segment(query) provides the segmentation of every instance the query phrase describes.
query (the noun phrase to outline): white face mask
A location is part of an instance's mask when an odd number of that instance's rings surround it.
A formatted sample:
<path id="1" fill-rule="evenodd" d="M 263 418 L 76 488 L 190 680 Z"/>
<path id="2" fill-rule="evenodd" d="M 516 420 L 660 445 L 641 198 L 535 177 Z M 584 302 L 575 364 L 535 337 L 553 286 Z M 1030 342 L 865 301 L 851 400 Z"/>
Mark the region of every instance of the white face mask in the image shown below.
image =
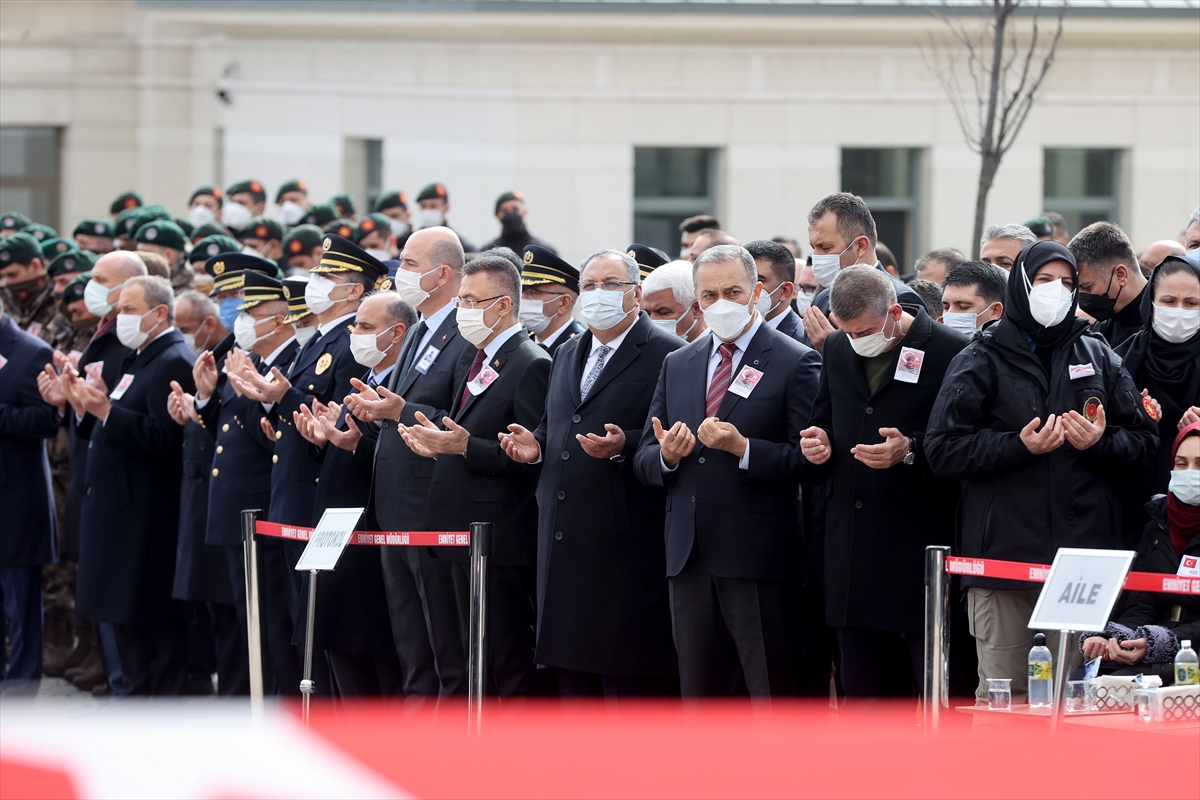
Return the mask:
<path id="1" fill-rule="evenodd" d="M 388 260 L 391 258 L 390 254 L 385 250 L 372 248 L 364 251 L 381 262 Z"/>
<path id="2" fill-rule="evenodd" d="M 850 338 L 850 342 L 853 349 L 859 357 L 872 358 L 882 354 L 890 348 L 896 337 L 896 330 L 893 315 L 889 312 L 886 317 L 881 331 L 866 336 L 855 338 Z M 888 326 L 889 321 L 893 321 L 893 332 L 890 337 L 883 332 Z"/>
<path id="3" fill-rule="evenodd" d="M 1062 322 L 1069 312 L 1073 293 L 1065 288 L 1061 279 L 1032 286 L 1028 276 L 1022 268 L 1022 273 L 1027 289 L 1031 316 L 1039 324 L 1046 328 L 1052 327 Z"/>
<path id="4" fill-rule="evenodd" d="M 400 294 L 402 300 L 415 308 L 421 305 L 430 296 L 430 292 L 424 290 L 420 285 L 423 278 L 440 270 L 440 266 L 425 273 L 417 273 L 407 270 L 402 266 L 397 269 L 393 282 L 395 291 Z"/>
<path id="5" fill-rule="evenodd" d="M 600 330 L 609 330 L 621 323 L 634 309 L 628 311 L 624 310 L 623 305 L 625 296 L 637 287 L 633 287 L 626 292 L 597 289 L 580 294 L 579 316 L 590 326 Z"/>
<path id="6" fill-rule="evenodd" d="M 156 310 L 157 306 L 149 311 L 142 315 L 130 314 L 118 314 L 116 322 L 116 333 L 118 338 L 123 345 L 131 349 L 136 350 L 141 347 L 149 336 L 149 332 L 141 330 L 141 325 L 144 319 Z"/>
<path id="7" fill-rule="evenodd" d="M 522 326 L 532 334 L 538 334 L 547 328 L 553 319 L 544 314 L 544 301 L 528 298 L 522 298 L 519 309 L 519 318 Z"/>
<path id="8" fill-rule="evenodd" d="M 294 330 L 297 340 L 301 347 L 308 343 L 313 337 L 317 330 L 317 326 L 308 326 L 306 327 L 294 327 Z"/>
<path id="9" fill-rule="evenodd" d="M 110 293 L 121 288 L 125 283 L 109 288 L 100 284 L 93 278 L 85 285 L 84 297 L 85 305 L 91 313 L 99 317 L 105 317 L 113 310 L 114 305 L 108 302 L 108 297 Z"/>
<path id="10" fill-rule="evenodd" d="M 338 302 L 331 299 L 330 295 L 332 291 L 338 284 L 318 274 L 310 277 L 305 289 L 305 301 L 310 311 L 319 315 L 329 310 Z"/>
<path id="11" fill-rule="evenodd" d="M 756 305 L 756 309 L 765 319 L 780 303 L 772 303 L 772 294 L 781 290 L 783 283 L 771 292 L 760 291 L 760 295 Z"/>
<path id="12" fill-rule="evenodd" d="M 812 304 L 815 295 L 807 293 L 801 292 L 796 295 L 796 302 L 799 313 L 803 314 Z"/>
<path id="13" fill-rule="evenodd" d="M 742 332 L 751 318 L 751 303 L 743 305 L 721 298 L 703 310 L 703 315 L 708 326 L 719 339 L 727 342 L 736 339 Z"/>
<path id="14" fill-rule="evenodd" d="M 1199 265 L 1200 265 L 1200 248 L 1196 248 L 1185 252 L 1184 257 Z"/>
<path id="15" fill-rule="evenodd" d="M 420 229 L 444 225 L 444 215 L 441 209 L 418 209 L 413 218 L 415 224 L 415 228 Z"/>
<path id="16" fill-rule="evenodd" d="M 485 324 L 484 315 L 486 311 L 499 302 L 499 298 L 485 308 L 479 308 L 469 309 L 461 306 L 456 309 L 456 320 L 460 334 L 470 343 L 477 347 L 490 336 L 500 319 L 490 327 Z"/>
<path id="17" fill-rule="evenodd" d="M 287 226 L 296 226 L 305 214 L 305 210 L 297 203 L 290 201 L 285 201 L 280 207 L 280 211 L 281 221 Z"/>
<path id="18" fill-rule="evenodd" d="M 251 210 L 239 203 L 231 201 L 227 201 L 222 205 L 221 219 L 223 224 L 233 229 L 239 229 L 245 225 L 252 217 Z"/>
<path id="19" fill-rule="evenodd" d="M 815 276 L 822 287 L 827 288 L 831 285 L 841 268 L 840 257 L 853 246 L 853 240 L 840 254 L 812 254 L 812 266 Z"/>
<path id="20" fill-rule="evenodd" d="M 350 334 L 350 341 L 351 352 L 356 361 L 362 366 L 374 369 L 387 355 L 387 351 L 379 349 L 377 344 L 379 336 L 390 335 L 392 329 L 389 329 L 378 334 Z"/>
<path id="21" fill-rule="evenodd" d="M 986 310 L 975 315 L 969 312 L 953 312 L 947 311 L 943 313 L 942 322 L 948 327 L 970 337 L 974 336 L 977 329 L 977 318 L 988 311 Z"/>
<path id="22" fill-rule="evenodd" d="M 1168 491 L 1184 504 L 1193 506 L 1200 505 L 1200 470 L 1192 469 L 1171 470 Z"/>
<path id="23" fill-rule="evenodd" d="M 195 228 L 215 220 L 215 214 L 211 209 L 204 205 L 197 205 L 190 208 L 189 213 L 189 220 Z"/>
<path id="24" fill-rule="evenodd" d="M 408 231 L 408 226 L 406 222 L 400 220 L 392 219 L 390 223 L 390 227 L 393 235 L 399 238 L 405 235 Z"/>
<path id="25" fill-rule="evenodd" d="M 234 325 L 235 341 L 238 347 L 245 351 L 249 352 L 263 337 L 258 334 L 256 325 L 261 321 L 242 311 L 235 320 Z"/>
<path id="26" fill-rule="evenodd" d="M 698 318 L 694 318 L 690 327 L 682 334 L 677 333 L 678 324 L 687 316 L 691 309 L 689 308 L 678 318 L 673 320 L 667 319 L 650 319 L 651 323 L 662 331 L 682 340 L 686 342 L 688 336 L 695 327 L 699 320 Z"/>
<path id="27" fill-rule="evenodd" d="M 1156 304 L 1153 308 L 1152 328 L 1155 333 L 1169 343 L 1178 344 L 1190 340 L 1200 329 L 1200 309 L 1189 309 L 1165 307 Z"/>
<path id="28" fill-rule="evenodd" d="M 242 253 L 254 256 L 265 260 L 265 256 L 259 251 L 253 248 L 248 245 L 244 245 L 241 251 Z"/>
<path id="29" fill-rule="evenodd" d="M 197 352 L 195 337 L 195 333 L 181 333 L 188 348 L 194 352 Z"/>

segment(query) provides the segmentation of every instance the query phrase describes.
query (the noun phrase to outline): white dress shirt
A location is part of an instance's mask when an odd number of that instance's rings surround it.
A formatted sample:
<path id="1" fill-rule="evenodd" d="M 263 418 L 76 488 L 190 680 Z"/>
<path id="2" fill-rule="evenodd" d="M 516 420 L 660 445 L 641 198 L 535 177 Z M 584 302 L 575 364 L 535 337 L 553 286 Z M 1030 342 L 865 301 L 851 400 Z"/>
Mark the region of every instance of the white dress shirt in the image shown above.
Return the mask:
<path id="1" fill-rule="evenodd" d="M 593 334 L 591 348 L 583 366 L 580 383 L 581 394 L 584 383 L 594 367 L 599 357 L 598 352 L 601 347 L 607 346 L 612 350 L 608 355 L 605 363 L 606 367 L 610 363 L 616 352 L 636 323 L 636 317 L 634 324 L 630 324 L 622 333 L 605 345 Z"/>
<path id="2" fill-rule="evenodd" d="M 450 314 L 455 312 L 452 302 L 447 302 L 445 305 L 424 319 L 427 329 L 418 343 L 415 352 L 414 359 L 418 358 L 424 353 L 434 334 Z"/>

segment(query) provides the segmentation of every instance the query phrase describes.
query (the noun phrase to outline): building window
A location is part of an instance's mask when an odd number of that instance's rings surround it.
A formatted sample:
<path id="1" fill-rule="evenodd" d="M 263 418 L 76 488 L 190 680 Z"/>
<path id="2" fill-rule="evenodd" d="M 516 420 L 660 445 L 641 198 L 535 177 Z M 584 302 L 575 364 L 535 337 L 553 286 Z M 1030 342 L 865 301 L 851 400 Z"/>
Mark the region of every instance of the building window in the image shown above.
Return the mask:
<path id="1" fill-rule="evenodd" d="M 0 210 L 24 213 L 36 222 L 61 229 L 60 210 L 61 175 L 60 170 L 60 129 L 48 127 L 0 127 Z"/>
<path id="2" fill-rule="evenodd" d="M 357 212 L 359 216 L 369 213 L 375 201 L 382 192 L 383 156 L 383 141 L 376 139 L 346 138 L 344 146 L 343 185 L 346 191 L 353 195 Z"/>
<path id="3" fill-rule="evenodd" d="M 716 214 L 716 150 L 703 148 L 635 148 L 634 169 L 634 238 L 636 242 L 661 249 L 673 258 L 679 253 L 679 225 L 684 219 L 699 214 Z"/>
<path id="4" fill-rule="evenodd" d="M 1044 151 L 1044 210 L 1063 214 L 1069 232 L 1076 232 L 1094 222 L 1103 220 L 1117 222 L 1119 218 L 1119 187 L 1120 151 L 1107 149 L 1049 148 Z"/>
<path id="5" fill-rule="evenodd" d="M 895 257 L 901 274 L 911 271 L 911 266 L 919 254 L 918 247 L 921 151 L 917 149 L 899 148 L 876 149 L 858 148 L 844 148 L 842 152 L 841 183 L 843 190 L 861 196 L 866 203 L 875 221 L 879 240 L 889 248 Z"/>

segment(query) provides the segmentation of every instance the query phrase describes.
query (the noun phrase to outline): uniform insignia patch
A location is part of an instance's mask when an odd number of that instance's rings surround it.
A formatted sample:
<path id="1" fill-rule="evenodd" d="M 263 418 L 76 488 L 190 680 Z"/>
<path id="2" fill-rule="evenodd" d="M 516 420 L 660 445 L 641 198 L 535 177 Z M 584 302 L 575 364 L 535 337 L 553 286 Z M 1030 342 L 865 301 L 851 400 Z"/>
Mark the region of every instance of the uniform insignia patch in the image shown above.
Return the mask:
<path id="1" fill-rule="evenodd" d="M 325 352 L 317 361 L 315 370 L 317 375 L 321 375 L 328 370 L 332 363 L 333 359 L 331 354 Z"/>
<path id="2" fill-rule="evenodd" d="M 1090 422 L 1095 423 L 1098 418 L 1101 402 L 1099 398 L 1095 396 L 1090 396 L 1085 401 L 1082 408 L 1082 415 Z"/>

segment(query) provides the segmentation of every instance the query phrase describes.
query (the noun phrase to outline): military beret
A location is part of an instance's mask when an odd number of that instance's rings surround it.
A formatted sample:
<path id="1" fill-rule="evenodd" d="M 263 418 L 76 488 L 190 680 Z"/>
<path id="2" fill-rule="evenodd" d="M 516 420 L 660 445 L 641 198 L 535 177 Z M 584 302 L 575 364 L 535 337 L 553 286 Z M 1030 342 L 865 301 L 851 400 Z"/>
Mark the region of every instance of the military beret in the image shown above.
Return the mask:
<path id="1" fill-rule="evenodd" d="M 274 262 L 255 255 L 238 252 L 223 252 L 208 258 L 204 265 L 204 269 L 214 280 L 213 294 L 242 289 L 244 284 L 244 272 L 254 271 L 273 276 L 277 275 L 277 268 Z"/>
<path id="2" fill-rule="evenodd" d="M 511 190 L 504 193 L 497 198 L 494 208 L 494 214 L 498 213 L 500 208 L 503 203 L 513 200 L 524 202 L 523 196 L 521 192 L 515 190 Z"/>
<path id="3" fill-rule="evenodd" d="M 359 221 L 353 233 L 352 239 L 356 243 L 360 242 L 366 235 L 381 230 L 383 231 L 386 237 L 391 237 L 390 218 L 381 213 L 372 213 L 367 215 Z"/>
<path id="4" fill-rule="evenodd" d="M 101 236 L 107 238 L 113 238 L 113 227 L 112 223 L 106 220 L 94 219 L 85 219 L 76 226 L 72 234 L 73 235 Z"/>
<path id="5" fill-rule="evenodd" d="M 20 229 L 20 232 L 28 234 L 32 236 L 40 242 L 43 242 L 49 239 L 58 238 L 58 233 L 54 228 L 40 223 L 32 223 Z"/>
<path id="6" fill-rule="evenodd" d="M 309 224 L 319 226 L 324 226 L 339 219 L 339 215 L 336 207 L 331 202 L 311 205 L 301 219 L 301 224 Z"/>
<path id="7" fill-rule="evenodd" d="M 171 220 L 153 220 L 137 227 L 134 238 L 136 242 L 153 244 L 182 251 L 186 248 L 187 238 L 182 229 Z"/>
<path id="8" fill-rule="evenodd" d="M 322 244 L 323 252 L 320 263 L 310 271 L 315 274 L 356 272 L 375 279 L 375 288 L 380 288 L 383 282 L 387 280 L 388 271 L 385 265 L 347 238 L 334 234 L 325 236 Z"/>
<path id="9" fill-rule="evenodd" d="M 59 238 L 50 238 L 40 242 L 40 248 L 44 259 L 48 261 L 63 253 L 80 250 L 73 241 Z"/>
<path id="10" fill-rule="evenodd" d="M 29 264 L 34 258 L 43 258 L 39 241 L 29 234 L 21 232 L 0 239 L 0 267 L 15 263 L 20 264 Z"/>
<path id="11" fill-rule="evenodd" d="M 529 245 L 524 248 L 523 255 L 524 266 L 521 272 L 522 286 L 531 286 L 547 284 L 559 284 L 577 293 L 579 292 L 580 271 L 570 264 L 547 249 L 537 245 Z"/>
<path id="12" fill-rule="evenodd" d="M 237 233 L 237 239 L 254 238 L 264 240 L 283 240 L 283 227 L 278 220 L 264 216 L 258 216 L 250 219 Z"/>
<path id="13" fill-rule="evenodd" d="M 65 274 L 90 271 L 98 256 L 88 251 L 71 251 L 62 253 L 52 259 L 46 270 L 47 274 L 52 278 Z"/>
<path id="14" fill-rule="evenodd" d="M 407 210 L 407 198 L 404 192 L 400 191 L 389 191 L 379 196 L 376 200 L 373 207 L 373 212 L 381 212 L 387 209 L 397 207 L 403 208 Z"/>
<path id="15" fill-rule="evenodd" d="M 307 185 L 305 181 L 297 179 L 291 179 L 282 184 L 277 191 L 274 202 L 278 206 L 282 201 L 282 197 L 285 193 L 298 191 L 307 194 Z"/>
<path id="16" fill-rule="evenodd" d="M 147 206 L 130 209 L 121 213 L 117 218 L 114 224 L 115 231 L 118 236 L 128 236 L 132 238 L 138 229 L 149 222 L 160 220 L 170 220 L 170 215 L 160 206 Z"/>
<path id="17" fill-rule="evenodd" d="M 243 303 L 238 306 L 238 311 L 247 310 L 265 302 L 276 300 L 284 300 L 282 281 L 277 277 L 253 270 L 245 270 L 243 274 Z"/>
<path id="18" fill-rule="evenodd" d="M 637 262 L 641 278 L 645 279 L 654 269 L 665 264 L 669 261 L 652 248 L 642 244 L 634 243 L 629 246 L 627 254 Z"/>
<path id="19" fill-rule="evenodd" d="M 334 234 L 351 240 L 354 234 L 355 224 L 353 221 L 345 219 L 337 219 L 323 227 L 323 233 L 328 234 Z"/>
<path id="20" fill-rule="evenodd" d="M 256 202 L 260 201 L 265 202 L 266 198 L 266 193 L 262 183 L 256 180 L 245 180 L 233 184 L 227 188 L 226 195 L 229 196 L 236 194 L 248 193 L 253 195 Z"/>
<path id="21" fill-rule="evenodd" d="M 311 251 L 315 247 L 320 246 L 323 240 L 323 232 L 316 225 L 302 224 L 290 229 L 280 245 L 285 259 L 291 256 Z"/>
<path id="22" fill-rule="evenodd" d="M 1038 237 L 1046 237 L 1053 236 L 1053 223 L 1047 217 L 1039 215 L 1026 220 L 1023 224 L 1032 231 L 1034 235 Z"/>
<path id="23" fill-rule="evenodd" d="M 214 220 L 195 227 L 191 234 L 190 238 L 194 244 L 203 239 L 214 236 L 221 236 L 232 239 L 232 233 L 222 224 Z"/>
<path id="24" fill-rule="evenodd" d="M 64 308 L 69 304 L 83 299 L 86 287 L 92 276 L 90 271 L 86 271 L 72 278 L 67 284 L 60 299 L 60 302 Z"/>
<path id="25" fill-rule="evenodd" d="M 198 196 L 212 196 L 217 202 L 219 206 L 223 202 L 224 193 L 220 187 L 213 185 L 203 185 L 194 190 L 189 198 L 188 204 L 189 208 Z"/>
<path id="26" fill-rule="evenodd" d="M 329 199 L 329 203 L 335 207 L 340 217 L 348 217 L 352 216 L 356 213 L 355 204 L 355 197 L 350 193 L 344 192 L 335 195 Z"/>
<path id="27" fill-rule="evenodd" d="M 305 291 L 309 276 L 287 277 L 282 283 L 282 290 L 284 297 L 288 304 L 288 316 L 284 319 L 285 324 L 292 324 L 311 315 L 311 310 L 306 306 Z"/>
<path id="28" fill-rule="evenodd" d="M 231 237 L 221 234 L 214 234 L 202 238 L 195 242 L 189 257 L 189 263 L 205 261 L 219 253 L 238 252 L 241 246 L 236 240 Z"/>
<path id="29" fill-rule="evenodd" d="M 190 220 L 185 218 L 176 216 L 172 221 L 184 232 L 185 238 L 190 242 L 195 228 L 195 227 Z"/>
<path id="30" fill-rule="evenodd" d="M 121 194 L 113 200 L 110 206 L 110 214 L 119 214 L 123 211 L 140 207 L 144 204 L 141 198 L 136 192 L 128 191 Z"/>
<path id="31" fill-rule="evenodd" d="M 0 216 L 0 230 L 19 230 L 34 223 L 29 217 L 19 212 L 8 212 Z"/>
<path id="32" fill-rule="evenodd" d="M 448 192 L 445 186 L 439 183 L 431 183 L 423 188 L 417 196 L 417 203 L 426 200 L 439 199 L 448 201 Z"/>

